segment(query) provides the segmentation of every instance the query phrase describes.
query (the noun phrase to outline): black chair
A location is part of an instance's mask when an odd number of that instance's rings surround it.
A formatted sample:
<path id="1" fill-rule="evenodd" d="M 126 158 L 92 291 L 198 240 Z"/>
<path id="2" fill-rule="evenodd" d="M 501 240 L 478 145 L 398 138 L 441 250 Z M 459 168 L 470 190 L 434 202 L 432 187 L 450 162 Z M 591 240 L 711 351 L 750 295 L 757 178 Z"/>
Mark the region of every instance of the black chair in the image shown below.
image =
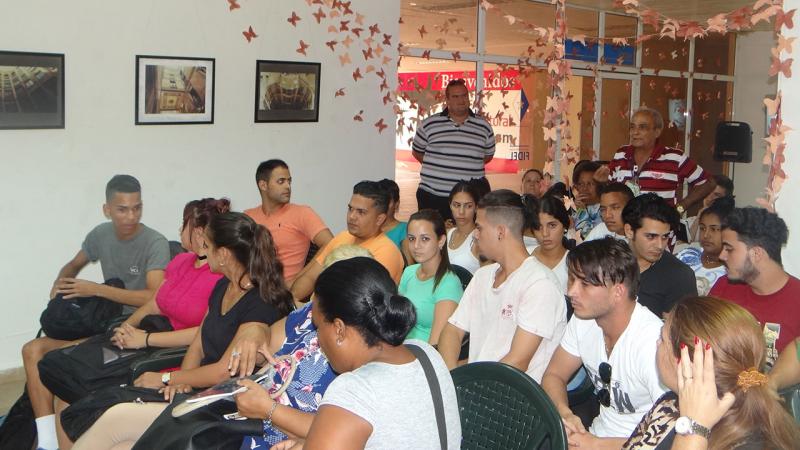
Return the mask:
<path id="1" fill-rule="evenodd" d="M 451 265 L 451 271 L 456 274 L 460 281 L 462 285 L 462 289 L 466 290 L 466 289 L 472 278 L 473 274 L 463 267 L 458 265 Z M 469 333 L 465 333 L 464 337 L 462 341 L 461 350 L 459 356 L 459 360 L 464 360 L 468 359 L 469 353 L 469 341 L 470 343 Z"/>
<path id="2" fill-rule="evenodd" d="M 544 391 L 532 378 L 515 368 L 505 364 L 494 362 L 477 362 L 456 368 L 451 373 L 456 389 L 462 429 L 462 449 L 510 449 L 531 450 L 540 449 L 567 450 L 567 440 L 560 416 L 552 402 Z"/>

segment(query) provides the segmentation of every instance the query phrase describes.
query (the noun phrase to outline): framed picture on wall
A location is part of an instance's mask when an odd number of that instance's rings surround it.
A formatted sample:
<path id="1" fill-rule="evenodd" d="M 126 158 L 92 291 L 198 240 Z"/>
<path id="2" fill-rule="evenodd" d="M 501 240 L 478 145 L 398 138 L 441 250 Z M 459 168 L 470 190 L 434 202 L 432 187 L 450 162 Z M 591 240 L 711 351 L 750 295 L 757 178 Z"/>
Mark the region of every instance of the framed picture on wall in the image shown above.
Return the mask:
<path id="1" fill-rule="evenodd" d="M 255 108 L 255 122 L 317 122 L 319 117 L 320 71 L 321 64 L 317 63 L 258 60 L 256 65 Z"/>
<path id="2" fill-rule="evenodd" d="M 214 120 L 214 92 L 215 58 L 205 58 L 151 56 L 136 55 L 136 99 L 135 124 L 140 125 L 169 124 L 212 124 Z"/>
<path id="3" fill-rule="evenodd" d="M 64 101 L 65 97 L 64 54 L 39 53 L 0 51 L 0 129 L 28 129 L 65 128 Z"/>

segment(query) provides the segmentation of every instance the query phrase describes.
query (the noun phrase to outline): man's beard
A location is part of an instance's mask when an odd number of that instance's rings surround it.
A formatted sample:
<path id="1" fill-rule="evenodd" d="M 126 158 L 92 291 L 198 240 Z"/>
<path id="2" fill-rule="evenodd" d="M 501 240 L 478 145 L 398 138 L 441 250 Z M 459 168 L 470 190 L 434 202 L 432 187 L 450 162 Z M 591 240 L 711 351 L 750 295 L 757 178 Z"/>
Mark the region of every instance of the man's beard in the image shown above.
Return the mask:
<path id="1" fill-rule="evenodd" d="M 741 283 L 750 284 L 761 274 L 758 270 L 752 263 L 752 262 L 748 255 L 745 260 L 742 268 L 738 277 L 736 278 L 731 278 L 729 274 L 729 281 L 736 283 Z"/>

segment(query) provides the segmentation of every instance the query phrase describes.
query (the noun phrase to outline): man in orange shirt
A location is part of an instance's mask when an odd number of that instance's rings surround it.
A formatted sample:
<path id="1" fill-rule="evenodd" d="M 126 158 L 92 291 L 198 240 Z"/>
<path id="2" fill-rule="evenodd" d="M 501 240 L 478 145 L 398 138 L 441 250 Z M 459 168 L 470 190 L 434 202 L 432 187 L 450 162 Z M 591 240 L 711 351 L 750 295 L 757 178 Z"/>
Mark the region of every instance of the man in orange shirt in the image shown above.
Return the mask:
<path id="1" fill-rule="evenodd" d="M 292 179 L 287 163 L 278 159 L 272 159 L 259 164 L 256 173 L 256 180 L 262 202 L 261 206 L 245 210 L 244 213 L 269 230 L 275 243 L 278 256 L 284 267 L 283 276 L 289 286 L 304 266 L 311 242 L 322 249 L 333 237 L 332 233 L 310 206 L 290 204 Z"/>
<path id="2" fill-rule="evenodd" d="M 380 230 L 386 219 L 389 200 L 388 192 L 382 188 L 378 182 L 370 181 L 361 181 L 355 185 L 348 207 L 347 218 L 347 230 L 340 233 L 330 241 L 326 247 L 320 250 L 315 257 L 296 278 L 291 288 L 296 303 L 302 302 L 310 296 L 317 278 L 322 271 L 325 258 L 334 249 L 342 245 L 349 244 L 357 245 L 370 251 L 374 258 L 386 268 L 396 283 L 400 280 L 404 266 L 402 255 L 395 244 Z"/>

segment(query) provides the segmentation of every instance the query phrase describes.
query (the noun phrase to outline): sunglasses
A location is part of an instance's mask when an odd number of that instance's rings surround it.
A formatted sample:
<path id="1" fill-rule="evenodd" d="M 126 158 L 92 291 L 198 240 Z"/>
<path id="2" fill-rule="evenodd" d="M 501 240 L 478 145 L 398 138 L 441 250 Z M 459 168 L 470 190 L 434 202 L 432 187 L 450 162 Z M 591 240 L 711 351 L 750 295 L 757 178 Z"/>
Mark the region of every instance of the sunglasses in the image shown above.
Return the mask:
<path id="1" fill-rule="evenodd" d="M 597 392 L 597 397 L 601 405 L 605 407 L 610 407 L 611 403 L 611 397 L 609 387 L 611 380 L 612 367 L 608 363 L 604 362 L 599 365 L 598 372 L 602 382 L 604 384 L 604 388 Z"/>

